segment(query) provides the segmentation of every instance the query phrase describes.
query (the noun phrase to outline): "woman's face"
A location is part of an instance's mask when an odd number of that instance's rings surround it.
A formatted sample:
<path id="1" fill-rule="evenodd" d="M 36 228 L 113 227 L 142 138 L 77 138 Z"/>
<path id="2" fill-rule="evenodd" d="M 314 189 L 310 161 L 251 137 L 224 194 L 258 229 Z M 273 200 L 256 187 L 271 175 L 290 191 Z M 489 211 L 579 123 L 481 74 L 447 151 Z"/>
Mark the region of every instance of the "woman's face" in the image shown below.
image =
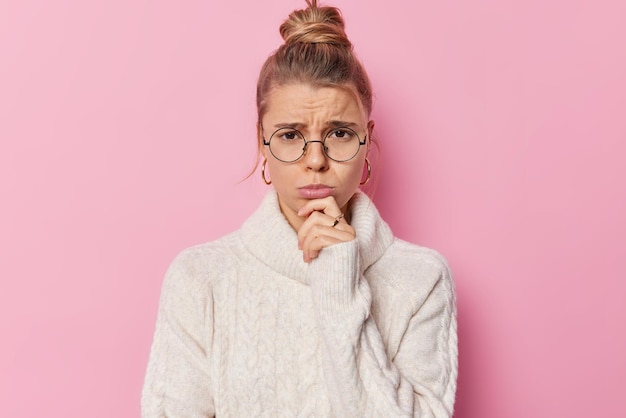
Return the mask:
<path id="1" fill-rule="evenodd" d="M 346 89 L 331 87 L 315 87 L 308 84 L 289 84 L 274 88 L 267 99 L 267 110 L 261 121 L 261 134 L 267 141 L 278 128 L 287 127 L 298 129 L 307 141 L 322 141 L 332 129 L 340 126 L 352 128 L 358 135 L 362 142 L 367 134 L 367 144 L 360 147 L 358 152 L 354 158 L 345 162 L 337 162 L 327 157 L 320 142 L 308 143 L 304 154 L 298 161 L 290 163 L 283 162 L 275 158 L 270 151 L 268 146 L 264 146 L 261 138 L 261 152 L 267 160 L 266 177 L 270 178 L 278 196 L 281 210 L 291 225 L 297 230 L 305 219 L 297 215 L 300 208 L 309 200 L 333 196 L 339 208 L 345 213 L 348 202 L 359 186 L 363 173 L 365 161 L 369 147 L 369 140 L 373 123 L 369 121 L 357 95 L 351 93 Z"/>

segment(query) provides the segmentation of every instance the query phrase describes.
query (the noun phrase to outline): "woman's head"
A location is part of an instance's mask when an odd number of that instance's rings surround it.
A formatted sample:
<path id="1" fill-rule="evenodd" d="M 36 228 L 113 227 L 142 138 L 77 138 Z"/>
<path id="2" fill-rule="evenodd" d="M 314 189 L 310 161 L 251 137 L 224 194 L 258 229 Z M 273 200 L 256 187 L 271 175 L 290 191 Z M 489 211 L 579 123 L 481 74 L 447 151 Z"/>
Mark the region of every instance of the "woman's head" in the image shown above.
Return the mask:
<path id="1" fill-rule="evenodd" d="M 297 83 L 320 87 L 331 87 L 348 88 L 357 95 L 368 116 L 372 107 L 372 92 L 370 83 L 366 73 L 353 51 L 351 42 L 347 38 L 344 28 L 344 21 L 338 8 L 317 6 L 317 0 L 307 0 L 308 8 L 294 11 L 280 27 L 280 32 L 285 42 L 266 61 L 262 68 L 257 85 L 257 100 L 258 120 L 260 124 L 267 107 L 267 100 L 272 89 L 278 86 Z"/>
<path id="2" fill-rule="evenodd" d="M 262 69 L 257 86 L 259 152 L 265 157 L 263 174 L 270 178 L 278 195 L 281 210 L 295 229 L 303 220 L 296 214 L 309 200 L 332 197 L 343 212 L 362 181 L 364 173 L 369 177 L 367 158 L 374 124 L 370 119 L 372 96 L 369 80 L 362 66 L 354 54 L 345 33 L 343 20 L 338 9 L 330 7 L 320 7 L 312 0 L 306 9 L 293 12 L 280 28 L 285 43 L 268 58 Z"/>

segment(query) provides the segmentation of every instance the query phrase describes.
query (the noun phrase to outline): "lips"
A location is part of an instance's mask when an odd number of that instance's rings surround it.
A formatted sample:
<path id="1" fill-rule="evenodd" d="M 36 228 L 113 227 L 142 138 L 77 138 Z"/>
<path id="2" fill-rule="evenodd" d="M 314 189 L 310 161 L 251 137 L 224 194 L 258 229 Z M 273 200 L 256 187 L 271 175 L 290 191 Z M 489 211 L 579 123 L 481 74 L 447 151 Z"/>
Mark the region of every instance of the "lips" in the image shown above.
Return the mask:
<path id="1" fill-rule="evenodd" d="M 334 195 L 335 191 L 333 187 L 323 184 L 309 184 L 298 189 L 299 196 L 307 199 L 319 199 Z"/>

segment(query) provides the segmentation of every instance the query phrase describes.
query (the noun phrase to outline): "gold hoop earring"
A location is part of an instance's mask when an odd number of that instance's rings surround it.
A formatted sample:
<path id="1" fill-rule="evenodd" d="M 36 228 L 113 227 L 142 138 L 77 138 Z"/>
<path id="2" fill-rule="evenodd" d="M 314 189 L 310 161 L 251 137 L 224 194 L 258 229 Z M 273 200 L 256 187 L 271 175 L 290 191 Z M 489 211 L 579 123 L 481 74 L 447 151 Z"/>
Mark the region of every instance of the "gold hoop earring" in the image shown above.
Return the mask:
<path id="1" fill-rule="evenodd" d="M 270 185 L 272 183 L 271 180 L 268 181 L 265 176 L 265 171 L 267 160 L 265 158 L 262 164 L 261 174 L 263 180 L 266 185 Z"/>
<path id="2" fill-rule="evenodd" d="M 371 177 L 371 165 L 367 157 L 366 156 L 365 161 L 367 165 L 367 176 L 365 180 L 360 182 L 360 185 L 364 185 L 369 182 L 369 181 Z"/>

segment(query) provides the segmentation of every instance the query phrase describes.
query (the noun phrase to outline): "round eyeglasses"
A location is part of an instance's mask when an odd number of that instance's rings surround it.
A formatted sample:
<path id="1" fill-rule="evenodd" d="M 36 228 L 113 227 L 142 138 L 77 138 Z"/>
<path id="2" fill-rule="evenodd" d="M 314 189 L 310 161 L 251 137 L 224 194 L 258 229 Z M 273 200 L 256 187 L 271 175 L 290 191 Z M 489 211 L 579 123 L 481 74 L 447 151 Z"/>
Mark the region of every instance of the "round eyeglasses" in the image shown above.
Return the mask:
<path id="1" fill-rule="evenodd" d="M 307 141 L 301 132 L 293 128 L 286 127 L 276 130 L 267 141 L 263 136 L 263 144 L 269 147 L 271 154 L 280 161 L 287 163 L 295 162 L 301 158 L 305 153 L 308 144 L 317 142 L 322 144 L 322 148 L 325 155 L 329 158 L 337 162 L 346 162 L 354 158 L 358 153 L 361 146 L 366 144 L 367 138 L 367 134 L 362 141 L 359 136 L 353 129 L 346 127 L 337 127 L 330 130 L 321 141 L 317 140 Z"/>

